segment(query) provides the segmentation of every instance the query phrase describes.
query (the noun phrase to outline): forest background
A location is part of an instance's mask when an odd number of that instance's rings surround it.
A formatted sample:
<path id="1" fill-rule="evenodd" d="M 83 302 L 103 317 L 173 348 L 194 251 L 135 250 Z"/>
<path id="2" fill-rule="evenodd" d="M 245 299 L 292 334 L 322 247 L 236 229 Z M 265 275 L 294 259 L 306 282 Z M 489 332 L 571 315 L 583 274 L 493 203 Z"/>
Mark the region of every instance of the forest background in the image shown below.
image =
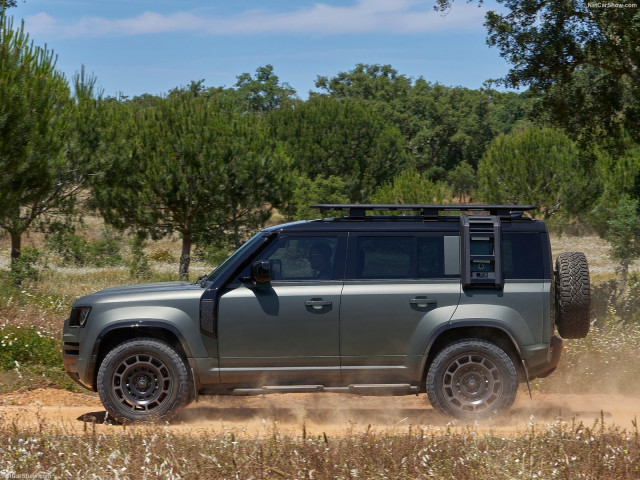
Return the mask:
<path id="1" fill-rule="evenodd" d="M 149 273 L 144 251 L 146 242 L 169 236 L 180 241 L 178 276 L 188 280 L 192 252 L 215 265 L 257 229 L 269 222 L 311 218 L 316 214 L 307 207 L 314 203 L 430 203 L 475 202 L 537 205 L 537 213 L 556 231 L 593 231 L 608 241 L 620 274 L 615 290 L 620 297 L 627 292 L 630 264 L 640 256 L 638 202 L 640 198 L 640 95 L 639 52 L 635 41 L 640 25 L 638 5 L 577 3 L 544 5 L 533 1 L 504 0 L 505 12 L 487 14 L 488 43 L 498 48 L 512 66 L 508 74 L 478 90 L 447 86 L 407 77 L 388 65 L 357 64 L 353 70 L 315 79 L 316 90 L 305 101 L 267 65 L 239 75 L 233 88 L 207 87 L 201 79 L 173 89 L 162 96 L 106 97 L 96 88 L 97 78 L 81 69 L 71 80 L 56 70 L 55 52 L 34 44 L 8 13 L 16 1 L 4 2 L 0 22 L 0 228 L 10 240 L 9 282 L 18 285 L 37 276 L 44 249 L 55 251 L 68 264 L 120 262 L 123 233 L 130 240 L 130 264 L 139 278 Z M 22 247 L 23 238 L 31 232 L 43 233 L 43 247 Z M 87 236 L 86 217 L 100 218 L 100 233 Z M 452 2 L 440 0 L 436 7 L 445 11 Z M 496 88 L 528 87 L 519 93 Z"/>

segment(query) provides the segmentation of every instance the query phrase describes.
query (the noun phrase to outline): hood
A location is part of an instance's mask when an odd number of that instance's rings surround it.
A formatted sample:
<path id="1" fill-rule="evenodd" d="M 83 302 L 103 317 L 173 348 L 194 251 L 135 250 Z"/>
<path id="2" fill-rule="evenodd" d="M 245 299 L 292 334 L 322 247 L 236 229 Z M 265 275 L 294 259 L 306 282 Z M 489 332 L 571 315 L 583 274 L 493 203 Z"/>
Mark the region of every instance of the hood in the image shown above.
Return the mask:
<path id="1" fill-rule="evenodd" d="M 99 303 L 146 302 L 150 302 L 156 304 L 180 298 L 199 298 L 203 290 L 199 284 L 192 284 L 186 281 L 180 282 L 165 282 L 123 286 L 108 288 L 83 297 L 78 300 L 73 304 L 77 306 L 84 305 L 91 305 Z"/>
<path id="2" fill-rule="evenodd" d="M 124 294 L 131 293 L 147 293 L 173 291 L 177 290 L 194 289 L 194 288 L 201 289 L 200 285 L 184 281 L 175 281 L 173 282 L 163 282 L 131 285 L 121 286 L 108 288 L 95 293 L 94 295 Z"/>

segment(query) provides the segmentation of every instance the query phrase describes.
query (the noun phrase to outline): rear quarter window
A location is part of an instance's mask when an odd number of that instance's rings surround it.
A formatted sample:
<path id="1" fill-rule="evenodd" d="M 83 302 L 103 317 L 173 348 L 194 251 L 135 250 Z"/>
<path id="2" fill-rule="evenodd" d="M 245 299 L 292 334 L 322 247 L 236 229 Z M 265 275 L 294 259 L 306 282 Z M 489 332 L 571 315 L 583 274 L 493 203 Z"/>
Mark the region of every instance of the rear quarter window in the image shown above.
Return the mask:
<path id="1" fill-rule="evenodd" d="M 504 233 L 502 240 L 502 263 L 503 275 L 505 279 L 540 279 L 544 278 L 544 263 L 542 245 L 542 239 L 540 233 Z"/>

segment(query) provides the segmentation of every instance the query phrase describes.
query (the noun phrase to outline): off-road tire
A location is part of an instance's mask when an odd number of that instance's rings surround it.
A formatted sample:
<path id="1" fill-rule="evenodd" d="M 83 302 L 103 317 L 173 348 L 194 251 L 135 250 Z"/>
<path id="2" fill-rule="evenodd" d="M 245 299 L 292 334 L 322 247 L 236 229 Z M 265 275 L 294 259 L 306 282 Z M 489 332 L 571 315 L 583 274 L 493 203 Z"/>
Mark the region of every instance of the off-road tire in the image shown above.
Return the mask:
<path id="1" fill-rule="evenodd" d="M 576 339 L 586 337 L 589 331 L 590 323 L 590 284 L 588 264 L 585 255 L 581 252 L 565 252 L 558 255 L 555 265 L 555 281 L 556 323 L 560 336 L 566 339 Z"/>
<path id="2" fill-rule="evenodd" d="M 455 342 L 442 349 L 434 358 L 429 368 L 426 380 L 426 388 L 429 399 L 434 409 L 446 416 L 467 420 L 475 420 L 495 416 L 509 409 L 516 397 L 518 386 L 518 376 L 513 362 L 507 353 L 494 343 L 480 339 L 463 339 Z"/>
<path id="3" fill-rule="evenodd" d="M 101 400 L 107 412 L 118 421 L 142 422 L 170 420 L 192 397 L 193 383 L 184 360 L 172 347 L 161 341 L 149 338 L 141 338 L 123 342 L 108 353 L 100 365 L 97 378 L 97 389 Z"/>

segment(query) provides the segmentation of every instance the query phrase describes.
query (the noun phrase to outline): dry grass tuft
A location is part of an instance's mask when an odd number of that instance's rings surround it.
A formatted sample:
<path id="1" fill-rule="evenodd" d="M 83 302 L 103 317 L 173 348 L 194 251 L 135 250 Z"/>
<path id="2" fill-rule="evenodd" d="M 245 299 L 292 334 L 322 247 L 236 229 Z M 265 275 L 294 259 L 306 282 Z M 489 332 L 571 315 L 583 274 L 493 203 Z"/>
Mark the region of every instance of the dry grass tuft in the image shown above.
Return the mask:
<path id="1" fill-rule="evenodd" d="M 529 429 L 513 436 L 477 433 L 473 428 L 415 428 L 378 432 L 368 429 L 337 438 L 322 433 L 310 435 L 302 424 L 299 435 L 280 434 L 276 425 L 267 437 L 249 437 L 241 432 L 229 431 L 217 435 L 175 434 L 161 427 L 124 427 L 109 433 L 97 433 L 95 423 L 86 423 L 82 434 L 71 433 L 62 425 L 50 426 L 43 419 L 36 430 L 19 430 L 14 423 L 0 421 L 0 475 L 16 478 L 23 475 L 38 475 L 52 478 L 231 479 L 326 479 L 330 478 L 359 479 L 448 478 L 460 480 L 495 479 L 638 478 L 640 463 L 640 444 L 637 426 L 631 431 L 605 425 L 603 418 L 591 425 L 560 420 L 546 425 L 530 424 Z"/>

